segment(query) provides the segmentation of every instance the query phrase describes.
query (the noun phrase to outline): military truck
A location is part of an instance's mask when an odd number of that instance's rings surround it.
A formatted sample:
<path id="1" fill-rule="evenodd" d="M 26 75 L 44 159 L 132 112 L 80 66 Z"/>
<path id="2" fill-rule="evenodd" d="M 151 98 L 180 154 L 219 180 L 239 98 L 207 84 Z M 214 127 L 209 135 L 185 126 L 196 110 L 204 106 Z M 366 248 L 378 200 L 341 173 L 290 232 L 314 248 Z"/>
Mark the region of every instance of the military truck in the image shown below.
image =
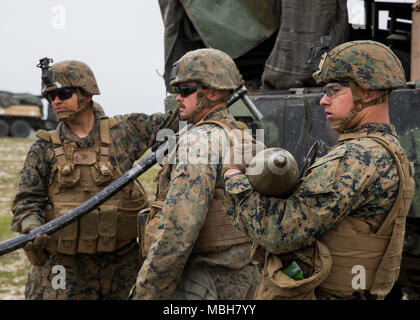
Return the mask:
<path id="1" fill-rule="evenodd" d="M 281 147 L 292 153 L 296 159 L 301 170 L 308 151 L 315 142 L 319 142 L 318 155 L 322 156 L 337 140 L 337 134 L 331 130 L 326 120 L 324 110 L 319 103 L 324 93 L 312 80 L 312 66 L 306 63 L 311 56 L 312 44 L 318 42 L 321 36 L 331 36 L 331 48 L 343 42 L 360 39 L 371 39 L 389 45 L 402 62 L 408 82 L 406 88 L 393 91 L 389 101 L 391 122 L 395 125 L 402 145 L 407 151 L 409 160 L 414 162 L 416 191 L 408 217 L 403 256 L 399 280 L 387 299 L 400 299 L 402 295 L 401 288 L 413 288 L 420 293 L 420 191 L 420 137 L 418 109 L 420 105 L 420 1 L 413 7 L 415 1 L 333 0 L 261 0 L 257 1 L 247 0 L 216 1 L 196 0 L 159 0 L 165 31 L 165 71 L 164 75 L 168 96 L 164 103 L 167 110 L 176 106 L 169 82 L 171 66 L 187 51 L 205 47 L 213 47 L 227 52 L 235 61 L 245 80 L 249 95 L 264 117 L 263 121 L 256 121 L 245 107 L 238 102 L 230 108 L 236 119 L 245 122 L 252 129 L 264 129 L 265 143 L 270 147 Z"/>
<path id="2" fill-rule="evenodd" d="M 0 91 L 0 137 L 10 136 L 23 138 L 28 136 L 31 130 L 45 129 L 50 130 L 56 127 L 58 122 L 54 113 L 49 103 L 45 116 L 43 111 L 44 109 L 43 97 L 24 93 L 17 94 L 15 93 L 4 91 Z"/>

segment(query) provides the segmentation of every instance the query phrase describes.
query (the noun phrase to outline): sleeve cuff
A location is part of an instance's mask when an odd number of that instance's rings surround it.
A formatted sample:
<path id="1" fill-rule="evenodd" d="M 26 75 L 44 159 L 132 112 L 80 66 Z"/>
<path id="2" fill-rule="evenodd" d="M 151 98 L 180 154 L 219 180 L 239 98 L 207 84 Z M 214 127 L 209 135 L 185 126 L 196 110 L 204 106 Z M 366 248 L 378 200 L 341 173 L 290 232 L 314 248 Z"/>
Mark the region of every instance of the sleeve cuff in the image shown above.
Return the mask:
<path id="1" fill-rule="evenodd" d="M 32 226 L 38 227 L 42 225 L 42 223 L 37 218 L 32 215 L 30 215 L 26 217 L 21 221 L 21 230 L 22 230 L 27 227 Z"/>
<path id="2" fill-rule="evenodd" d="M 240 173 L 236 173 L 226 177 L 225 182 L 225 191 L 228 193 L 235 194 L 239 194 L 248 190 L 253 190 L 253 188 L 245 174 Z"/>
<path id="3" fill-rule="evenodd" d="M 228 175 L 224 178 L 224 182 L 225 182 L 232 177 L 243 173 L 240 172 L 238 172 Z"/>

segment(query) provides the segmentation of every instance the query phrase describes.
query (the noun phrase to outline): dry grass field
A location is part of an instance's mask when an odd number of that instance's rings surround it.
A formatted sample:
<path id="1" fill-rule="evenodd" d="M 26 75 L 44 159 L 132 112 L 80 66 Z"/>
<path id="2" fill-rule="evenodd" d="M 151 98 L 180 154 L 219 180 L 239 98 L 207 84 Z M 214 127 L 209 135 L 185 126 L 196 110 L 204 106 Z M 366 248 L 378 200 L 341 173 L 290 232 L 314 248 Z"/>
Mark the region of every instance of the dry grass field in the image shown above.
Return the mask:
<path id="1" fill-rule="evenodd" d="M 11 209 L 11 205 L 16 192 L 20 171 L 22 168 L 27 153 L 35 138 L 22 139 L 12 138 L 0 138 L 0 242 L 19 235 L 9 230 L 12 217 Z M 0 257 L 0 300 L 19 300 L 24 299 L 24 289 L 26 281 L 29 263 L 22 249 L 16 251 Z M 159 168 L 156 166 L 147 172 L 139 179 L 142 183 L 150 199 L 153 199 L 156 187 L 153 183 L 153 178 Z"/>

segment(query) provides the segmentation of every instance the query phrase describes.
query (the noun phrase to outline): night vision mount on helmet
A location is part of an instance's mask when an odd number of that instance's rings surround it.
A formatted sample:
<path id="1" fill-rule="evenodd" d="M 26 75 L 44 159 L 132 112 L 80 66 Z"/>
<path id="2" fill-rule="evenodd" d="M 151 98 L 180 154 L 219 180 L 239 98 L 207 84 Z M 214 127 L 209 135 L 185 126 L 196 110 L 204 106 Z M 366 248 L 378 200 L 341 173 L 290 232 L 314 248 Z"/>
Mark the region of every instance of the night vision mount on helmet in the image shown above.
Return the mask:
<path id="1" fill-rule="evenodd" d="M 39 60 L 40 61 L 37 67 L 42 69 L 42 74 L 41 78 L 46 88 L 51 87 L 49 86 L 57 85 L 55 81 L 55 75 L 54 70 L 51 69 L 49 63 L 53 63 L 53 59 L 45 57 Z"/>
<path id="2" fill-rule="evenodd" d="M 42 69 L 42 95 L 46 97 L 46 92 L 62 88 L 70 87 L 83 89 L 88 95 L 99 95 L 100 93 L 93 71 L 90 69 L 88 65 L 80 61 L 72 60 L 58 62 L 49 67 L 49 63 L 54 61 L 48 58 L 43 58 L 37 66 Z"/>

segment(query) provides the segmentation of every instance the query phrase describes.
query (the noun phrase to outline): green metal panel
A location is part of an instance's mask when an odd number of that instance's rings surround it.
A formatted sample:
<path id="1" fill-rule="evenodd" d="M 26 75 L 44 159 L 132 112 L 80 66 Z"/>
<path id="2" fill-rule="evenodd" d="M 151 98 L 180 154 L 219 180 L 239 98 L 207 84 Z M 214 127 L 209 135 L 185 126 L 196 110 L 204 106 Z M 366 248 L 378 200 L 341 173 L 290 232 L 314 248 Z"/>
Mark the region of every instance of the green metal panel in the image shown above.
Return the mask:
<path id="1" fill-rule="evenodd" d="M 271 0 L 231 0 L 227 1 L 213 0 L 180 0 L 188 16 L 205 44 L 209 47 L 216 48 L 225 52 L 234 58 L 240 56 L 271 36 L 278 28 L 278 21 L 274 20 L 271 9 Z"/>

